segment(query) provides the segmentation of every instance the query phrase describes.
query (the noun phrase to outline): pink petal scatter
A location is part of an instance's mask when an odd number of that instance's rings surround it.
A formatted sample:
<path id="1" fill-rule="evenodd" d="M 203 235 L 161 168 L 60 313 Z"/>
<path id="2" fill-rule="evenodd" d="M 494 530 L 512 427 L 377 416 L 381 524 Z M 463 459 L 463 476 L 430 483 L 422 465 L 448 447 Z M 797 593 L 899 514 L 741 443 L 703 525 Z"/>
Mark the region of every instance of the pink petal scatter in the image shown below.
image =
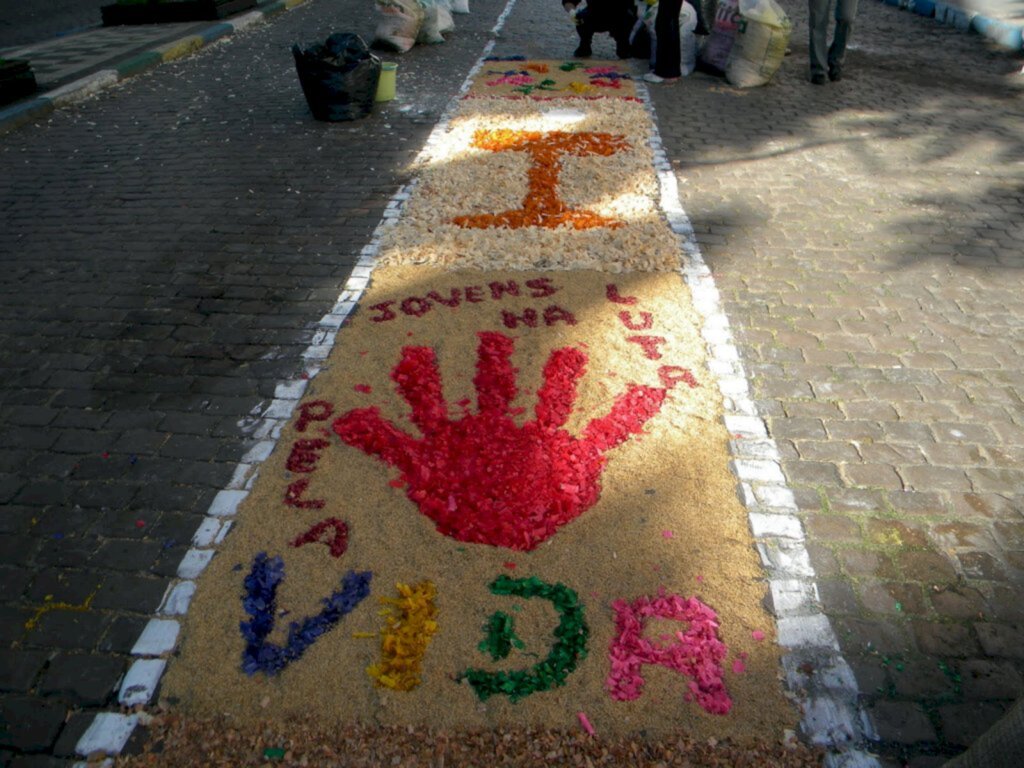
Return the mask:
<path id="1" fill-rule="evenodd" d="M 595 730 L 586 714 L 582 711 L 578 713 L 578 718 L 583 729 L 591 736 L 595 736 L 596 734 Z"/>

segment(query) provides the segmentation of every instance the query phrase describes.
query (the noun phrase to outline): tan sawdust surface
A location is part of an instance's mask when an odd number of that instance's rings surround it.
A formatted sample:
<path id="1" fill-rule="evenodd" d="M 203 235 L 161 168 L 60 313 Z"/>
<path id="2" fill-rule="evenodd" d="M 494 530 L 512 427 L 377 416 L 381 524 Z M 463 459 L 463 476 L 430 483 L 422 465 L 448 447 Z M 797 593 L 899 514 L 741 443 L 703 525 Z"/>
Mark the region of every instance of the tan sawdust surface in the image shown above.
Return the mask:
<path id="1" fill-rule="evenodd" d="M 417 184 L 396 225 L 385 231 L 378 258 L 382 265 L 425 264 L 457 269 L 518 269 L 630 271 L 673 271 L 679 267 L 679 244 L 662 217 L 657 203 L 659 190 L 649 145 L 650 119 L 642 104 L 612 100 L 540 103 L 500 99 L 482 99 L 464 102 L 445 133 L 432 145 L 419 164 Z M 471 230 L 452 222 L 457 217 L 517 209 L 523 204 L 531 161 L 524 151 L 490 151 L 472 146 L 477 130 L 496 130 L 590 132 L 625 138 L 629 147 L 609 156 L 562 157 L 558 188 L 559 197 L 571 208 L 596 213 L 622 225 L 616 228 L 574 229 L 570 227 Z"/>
<path id="2" fill-rule="evenodd" d="M 336 415 L 374 404 L 400 429 L 418 434 L 388 375 L 406 344 L 435 348 L 452 418 L 459 417 L 458 400 L 476 398 L 472 387 L 478 331 L 501 331 L 515 338 L 521 419 L 531 418 L 543 365 L 553 348 L 580 346 L 590 359 L 567 430 L 578 436 L 591 418 L 604 416 L 629 382 L 659 386 L 658 367 L 665 364 L 689 367 L 703 386 L 675 388 L 642 433 L 609 452 L 600 501 L 531 553 L 463 543 L 439 534 L 402 489 L 388 485 L 399 473 L 326 432 L 329 443 L 313 473 L 306 497 L 327 500 L 323 510 L 297 510 L 282 503 L 287 485 L 297 477 L 284 467 L 295 438 L 316 436 L 330 423 L 314 424 L 301 436 L 290 423 L 239 513 L 238 522 L 203 576 L 185 623 L 182 646 L 165 679 L 162 696 L 189 717 L 226 714 L 241 724 L 295 718 L 326 727 L 348 723 L 421 726 L 449 730 L 519 727 L 579 728 L 577 713 L 584 710 L 599 733 L 612 737 L 641 731 L 653 738 L 683 732 L 696 739 L 777 740 L 797 717 L 783 694 L 773 622 L 761 605 L 766 589 L 730 471 L 717 391 L 705 367 L 703 349 L 682 279 L 671 274 L 468 272 L 398 266 L 378 269 L 359 309 L 342 330 L 324 371 L 315 378 L 305 399 L 331 401 Z M 646 691 L 636 702 L 614 702 L 605 691 L 614 599 L 656 594 L 661 587 L 685 597 L 696 595 L 719 614 L 721 638 L 729 648 L 725 679 L 734 707 L 727 716 L 711 715 L 683 699 L 687 681 L 666 669 L 645 669 Z M 275 678 L 241 672 L 242 583 L 256 552 L 282 556 L 287 570 L 278 605 L 291 613 L 279 623 L 316 613 L 348 569 L 373 571 L 372 596 Z M 563 686 L 513 703 L 497 695 L 483 703 L 457 675 L 469 667 L 512 669 L 530 666 L 551 647 L 555 614 L 547 603 L 493 596 L 487 585 L 500 573 L 562 583 L 579 593 L 590 629 L 589 654 Z M 381 629 L 378 598 L 395 595 L 395 582 L 416 583 L 425 580 L 436 583 L 439 628 L 425 654 L 422 685 L 408 693 L 379 688 L 364 670 L 380 658 L 380 641 L 352 636 Z M 525 649 L 496 664 L 477 649 L 486 619 L 497 610 L 514 613 Z M 481 301 L 452 308 L 435 304 L 419 318 L 400 312 L 384 323 L 375 305 L 459 289 L 465 295 L 466 286 L 480 286 Z M 322 543 L 293 548 L 288 542 L 327 516 L 341 517 L 351 529 L 348 552 L 336 560 Z M 652 313 L 652 333 L 667 338 L 660 360 L 647 360 L 618 316 L 625 309 Z M 573 314 L 577 323 L 507 330 L 500 310 L 543 309 L 554 305 Z M 489 282 L 518 282 L 522 296 L 491 300 Z M 530 296 L 525 281 L 545 277 L 558 291 L 541 299 Z M 609 279 L 639 303 L 627 308 L 605 298 Z M 746 672 L 734 674 L 731 664 L 746 653 Z"/>

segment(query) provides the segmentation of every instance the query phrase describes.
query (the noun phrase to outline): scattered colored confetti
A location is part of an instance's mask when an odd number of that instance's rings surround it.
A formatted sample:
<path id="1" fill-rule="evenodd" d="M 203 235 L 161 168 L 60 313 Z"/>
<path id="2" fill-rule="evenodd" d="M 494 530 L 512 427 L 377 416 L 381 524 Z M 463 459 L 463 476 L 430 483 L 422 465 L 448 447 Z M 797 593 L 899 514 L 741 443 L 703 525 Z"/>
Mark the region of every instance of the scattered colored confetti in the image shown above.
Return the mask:
<path id="1" fill-rule="evenodd" d="M 578 712 L 578 717 L 581 725 L 586 732 L 591 736 L 595 736 L 596 734 L 595 730 L 592 725 L 587 716 L 583 711 Z"/>

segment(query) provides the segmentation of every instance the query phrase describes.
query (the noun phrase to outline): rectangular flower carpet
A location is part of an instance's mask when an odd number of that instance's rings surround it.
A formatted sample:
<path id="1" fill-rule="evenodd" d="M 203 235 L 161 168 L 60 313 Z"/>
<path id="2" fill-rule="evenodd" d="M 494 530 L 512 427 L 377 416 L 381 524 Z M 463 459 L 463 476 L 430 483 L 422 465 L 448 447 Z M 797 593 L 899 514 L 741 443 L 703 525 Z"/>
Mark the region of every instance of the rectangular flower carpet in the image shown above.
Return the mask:
<path id="1" fill-rule="evenodd" d="M 383 237 L 370 284 L 262 469 L 229 535 L 201 579 L 184 627 L 182 647 L 164 682 L 163 696 L 187 715 L 226 714 L 241 724 L 274 718 L 463 730 L 515 727 L 565 728 L 612 736 L 684 734 L 701 740 L 778 741 L 798 716 L 782 690 L 773 618 L 764 610 L 766 587 L 729 463 L 720 402 L 681 269 L 681 245 L 664 220 L 649 142 L 652 122 L 625 69 L 616 64 L 499 60 L 485 62 L 439 140 L 421 158 L 412 195 Z"/>

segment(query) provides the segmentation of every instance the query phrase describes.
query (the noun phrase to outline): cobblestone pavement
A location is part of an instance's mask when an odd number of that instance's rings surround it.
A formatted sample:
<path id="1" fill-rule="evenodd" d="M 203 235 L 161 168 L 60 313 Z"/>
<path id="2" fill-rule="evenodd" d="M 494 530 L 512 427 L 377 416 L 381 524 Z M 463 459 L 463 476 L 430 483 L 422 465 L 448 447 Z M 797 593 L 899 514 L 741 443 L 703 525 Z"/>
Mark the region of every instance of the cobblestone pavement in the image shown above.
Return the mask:
<path id="1" fill-rule="evenodd" d="M 0 0 L 0 48 L 25 45 L 39 42 L 48 38 L 101 24 L 100 6 L 106 3 L 102 0 L 48 0 L 44 3 L 27 3 L 20 0 Z"/>
<path id="2" fill-rule="evenodd" d="M 836 627 L 878 731 L 877 750 L 892 764 L 932 765 L 970 743 L 1024 688 L 1024 615 L 1017 599 L 1024 570 L 1024 415 L 1022 271 L 1024 175 L 1019 59 L 989 51 L 981 40 L 881 4 L 863 2 L 846 79 L 821 89 L 806 83 L 806 13 L 798 0 L 782 0 L 795 21 L 791 52 L 774 85 L 744 93 L 702 73 L 653 92 L 660 125 L 706 260 L 714 271 L 756 393 L 800 503 L 825 610 Z M 313 123 L 296 83 L 288 46 L 345 27 L 370 37 L 375 20 L 354 0 L 312 3 L 6 136 L 0 144 L 0 235 L 0 505 L 0 717 L 20 727 L 0 733 L 0 761 L 19 766 L 61 764 L 97 710 L 111 705 L 132 644 L 159 601 L 208 503 L 255 438 L 245 432 L 280 380 L 300 370 L 300 357 L 433 123 L 480 52 L 501 7 L 497 0 L 476 0 L 447 44 L 416 49 L 400 59 L 399 98 L 357 125 Z M 575 46 L 569 25 L 552 24 L 549 0 L 520 0 L 498 49 L 554 58 Z M 601 36 L 594 54 L 612 57 L 611 42 Z"/>
<path id="3" fill-rule="evenodd" d="M 782 0 L 794 21 L 791 52 L 775 85 L 743 93 L 699 74 L 673 88 L 652 89 L 662 134 L 677 171 L 683 204 L 695 225 L 705 258 L 714 272 L 759 405 L 782 452 L 784 470 L 796 492 L 823 601 L 877 728 L 880 752 L 895 764 L 936 765 L 968 744 L 1021 694 L 1024 661 L 1024 376 L 1024 104 L 1019 57 L 991 52 L 983 41 L 882 4 L 862 2 L 844 80 L 821 88 L 807 83 L 806 9 L 798 0 Z"/>

